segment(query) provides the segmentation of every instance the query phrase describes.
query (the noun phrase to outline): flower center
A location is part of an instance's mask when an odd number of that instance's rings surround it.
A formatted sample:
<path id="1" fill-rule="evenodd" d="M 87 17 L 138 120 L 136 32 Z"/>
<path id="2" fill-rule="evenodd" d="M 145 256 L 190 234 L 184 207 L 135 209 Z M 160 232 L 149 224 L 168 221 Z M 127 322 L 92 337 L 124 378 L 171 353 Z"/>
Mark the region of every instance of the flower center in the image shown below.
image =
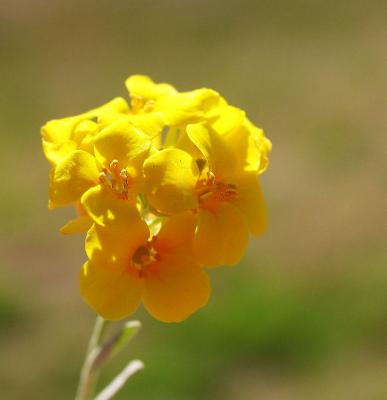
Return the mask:
<path id="1" fill-rule="evenodd" d="M 144 245 L 139 246 L 135 252 L 132 257 L 132 266 L 139 272 L 140 276 L 143 275 L 148 267 L 155 262 L 160 260 L 160 256 L 154 246 L 155 241 L 156 237 L 153 237 L 152 240 L 147 241 Z"/>
<path id="2" fill-rule="evenodd" d="M 196 189 L 199 201 L 199 207 L 210 210 L 214 210 L 220 203 L 225 202 L 230 202 L 237 198 L 237 189 L 236 185 L 222 182 L 223 181 L 217 181 L 214 174 L 209 173 L 207 179 L 201 180 L 198 183 Z"/>
<path id="3" fill-rule="evenodd" d="M 128 190 L 130 186 L 131 177 L 130 176 L 125 168 L 121 169 L 118 160 L 113 160 L 110 164 L 109 168 L 103 168 L 101 173 L 99 175 L 99 182 L 102 184 L 108 185 L 117 195 L 120 198 L 126 200 L 128 199 Z"/>

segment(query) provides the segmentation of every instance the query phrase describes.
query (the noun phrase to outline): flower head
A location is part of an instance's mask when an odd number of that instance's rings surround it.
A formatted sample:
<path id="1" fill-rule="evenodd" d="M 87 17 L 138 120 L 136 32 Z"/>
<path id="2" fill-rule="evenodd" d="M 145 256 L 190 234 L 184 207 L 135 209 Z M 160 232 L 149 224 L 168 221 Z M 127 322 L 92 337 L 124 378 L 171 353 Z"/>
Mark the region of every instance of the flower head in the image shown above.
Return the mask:
<path id="1" fill-rule="evenodd" d="M 263 172 L 267 165 L 267 156 L 271 146 L 261 131 L 254 131 L 247 121 L 239 121 L 228 130 L 216 130 L 215 126 L 199 124 L 188 125 L 180 143 L 180 148 L 171 148 L 162 150 L 150 156 L 144 163 L 145 186 L 150 201 L 158 211 L 170 215 L 190 209 L 196 216 L 197 226 L 194 237 L 193 244 L 195 254 L 203 264 L 213 266 L 238 263 L 243 255 L 248 242 L 249 233 L 259 235 L 265 229 L 266 223 L 265 208 L 261 191 L 256 175 Z"/>
<path id="2" fill-rule="evenodd" d="M 106 319 L 121 319 L 133 313 L 141 303 L 157 319 L 168 322 L 183 320 L 207 303 L 210 287 L 204 268 L 238 263 L 244 254 L 250 234 L 257 235 L 262 233 L 266 225 L 266 215 L 263 197 L 258 178 L 267 168 L 271 144 L 261 129 L 253 125 L 242 110 L 230 105 L 216 91 L 206 88 L 180 93 L 170 84 L 156 83 L 146 76 L 133 75 L 125 82 L 131 98 L 129 106 L 124 99 L 118 98 L 98 108 L 81 115 L 48 122 L 42 129 L 43 149 L 52 166 L 49 181 L 49 208 L 74 205 L 79 217 L 70 221 L 61 229 L 62 233 L 78 233 L 88 231 L 85 246 L 88 260 L 81 269 L 80 278 L 81 293 L 87 303 Z"/>

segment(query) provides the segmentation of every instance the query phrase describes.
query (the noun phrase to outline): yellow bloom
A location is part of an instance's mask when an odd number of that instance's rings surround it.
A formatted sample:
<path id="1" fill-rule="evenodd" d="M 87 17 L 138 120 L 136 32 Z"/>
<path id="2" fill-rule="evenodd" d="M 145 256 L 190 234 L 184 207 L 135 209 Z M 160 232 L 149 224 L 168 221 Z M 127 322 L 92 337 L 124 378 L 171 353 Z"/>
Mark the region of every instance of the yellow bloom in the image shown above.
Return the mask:
<path id="1" fill-rule="evenodd" d="M 181 140 L 181 145 L 186 151 L 173 148 L 163 150 L 150 156 L 144 163 L 145 186 L 149 201 L 161 213 L 172 215 L 187 210 L 192 210 L 197 216 L 197 225 L 193 242 L 194 253 L 201 263 L 212 266 L 224 264 L 234 264 L 240 261 L 248 242 L 249 232 L 258 236 L 266 227 L 266 216 L 264 202 L 256 174 L 262 170 L 261 159 L 266 159 L 256 147 L 254 140 L 247 140 L 245 131 L 239 128 L 220 134 L 210 127 L 199 124 L 194 124 L 187 127 L 186 141 Z M 246 123 L 242 119 L 241 128 Z"/>
<path id="2" fill-rule="evenodd" d="M 179 92 L 169 84 L 162 83 L 158 84 L 154 82 L 149 77 L 141 75 L 135 75 L 128 78 L 126 82 L 126 86 L 129 92 L 131 99 L 131 113 L 159 112 L 163 116 L 165 124 L 171 127 L 183 127 L 189 123 L 200 122 L 204 120 L 208 112 L 224 102 L 218 93 L 213 90 L 204 88 L 195 90 L 188 92 Z"/>
<path id="3" fill-rule="evenodd" d="M 87 215 L 100 225 L 105 225 L 118 220 L 117 212 L 136 206 L 136 195 L 141 189 L 143 181 L 142 172 L 142 163 L 148 154 L 151 145 L 149 137 L 136 129 L 128 121 L 120 120 L 101 131 L 94 139 L 94 155 L 82 150 L 76 150 L 68 154 L 54 167 L 50 176 L 49 199 L 51 208 L 80 202 Z M 64 228 L 64 233 L 71 233 L 82 230 L 81 227 L 87 227 L 87 216 L 81 221 L 77 220 Z"/>
<path id="4" fill-rule="evenodd" d="M 191 123 L 200 122 L 204 121 L 209 111 L 220 103 L 220 97 L 218 93 L 210 89 L 203 88 L 188 92 L 177 93 L 177 94 L 170 96 L 166 96 L 162 98 L 155 104 L 154 109 L 163 113 L 166 124 L 171 127 L 183 127 Z"/>
<path id="5" fill-rule="evenodd" d="M 134 113 L 141 113 L 153 110 L 155 103 L 163 97 L 173 95 L 177 93 L 176 89 L 171 85 L 164 83 L 157 84 L 150 78 L 144 75 L 133 75 L 128 78 L 125 83 L 126 86 L 131 98 L 131 111 Z"/>
<path id="6" fill-rule="evenodd" d="M 163 114 L 159 112 L 138 113 L 132 113 L 131 110 L 127 113 L 122 113 L 116 112 L 106 113 L 99 118 L 99 122 L 104 126 L 107 126 L 120 120 L 126 120 L 143 133 L 147 134 L 152 141 L 152 145 L 156 148 L 161 148 L 161 137 L 162 131 L 165 125 L 164 120 Z"/>
<path id="7" fill-rule="evenodd" d="M 155 148 L 161 148 L 162 144 L 161 134 L 163 129 L 166 124 L 166 119 L 163 107 L 159 108 L 158 104 L 163 98 L 177 94 L 177 92 L 171 85 L 163 83 L 158 84 L 152 81 L 149 77 L 142 75 L 133 75 L 127 79 L 125 83 L 130 95 L 130 109 L 122 110 L 102 114 L 99 119 L 100 123 L 106 126 L 121 119 L 127 120 L 140 130 L 151 138 L 152 144 Z"/>
<path id="8" fill-rule="evenodd" d="M 149 313 L 163 322 L 180 322 L 207 303 L 210 291 L 208 278 L 202 267 L 238 263 L 244 254 L 250 234 L 259 236 L 266 227 L 266 211 L 258 178 L 267 168 L 271 144 L 262 130 L 251 123 L 243 110 L 230 105 L 216 91 L 206 88 L 183 92 L 166 83 L 156 83 L 147 76 L 135 75 L 127 79 L 126 84 L 130 97 L 130 106 L 120 97 L 98 108 L 76 116 L 48 122 L 42 129 L 43 149 L 52 166 L 49 181 L 49 207 L 53 208 L 69 205 L 75 206 L 79 217 L 68 222 L 60 231 L 65 234 L 87 232 L 85 245 L 88 258 L 80 273 L 80 290 L 86 302 L 106 319 L 121 319 L 133 313 L 142 302 Z"/>
<path id="9" fill-rule="evenodd" d="M 97 120 L 108 113 L 123 113 L 128 111 L 128 106 L 126 102 L 123 98 L 116 98 L 102 106 L 82 114 L 76 116 L 52 120 L 46 123 L 41 130 L 43 150 L 46 157 L 51 164 L 56 165 L 62 159 L 71 152 L 78 149 L 88 152 L 92 152 L 93 148 L 93 139 L 99 131 L 101 127 Z"/>
<path id="10" fill-rule="evenodd" d="M 147 225 L 139 218 L 132 216 L 126 219 L 127 223 L 113 229 L 94 225 L 86 237 L 86 250 L 90 260 L 84 264 L 80 274 L 80 289 L 84 300 L 104 318 L 110 320 L 122 319 L 133 313 L 142 301 L 145 307 L 151 315 L 163 322 L 180 322 L 207 303 L 210 291 L 210 285 L 206 274 L 190 252 L 193 229 L 192 213 L 184 213 L 166 220 L 157 235 L 151 237 Z"/>

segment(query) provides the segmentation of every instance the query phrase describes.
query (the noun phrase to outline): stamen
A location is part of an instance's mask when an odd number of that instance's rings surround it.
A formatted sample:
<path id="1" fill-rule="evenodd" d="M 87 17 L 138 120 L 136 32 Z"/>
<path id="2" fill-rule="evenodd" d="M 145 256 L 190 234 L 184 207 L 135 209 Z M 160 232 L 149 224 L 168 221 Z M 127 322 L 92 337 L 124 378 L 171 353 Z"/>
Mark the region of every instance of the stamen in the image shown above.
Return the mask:
<path id="1" fill-rule="evenodd" d="M 117 169 L 119 168 L 119 164 L 118 160 L 114 159 L 116 160 L 112 160 L 110 164 L 110 169 L 113 170 Z"/>
<path id="2" fill-rule="evenodd" d="M 120 177 L 123 179 L 127 179 L 128 177 L 128 173 L 126 169 L 121 169 L 120 173 Z"/>
<path id="3" fill-rule="evenodd" d="M 102 184 L 106 183 L 107 177 L 105 173 L 106 172 L 102 172 L 99 174 L 99 178 L 98 178 L 100 183 Z"/>
<path id="4" fill-rule="evenodd" d="M 99 175 L 99 183 L 108 185 L 115 193 L 121 199 L 128 200 L 128 192 L 130 184 L 130 176 L 127 170 L 124 168 L 121 169 L 118 160 L 115 159 L 110 162 L 109 168 L 104 167 Z"/>
<path id="5" fill-rule="evenodd" d="M 214 174 L 210 171 L 207 175 L 209 177 L 205 180 L 203 180 L 198 183 L 196 190 L 198 196 L 199 204 L 200 208 L 211 209 L 215 209 L 222 202 L 231 202 L 238 196 L 237 187 L 235 184 L 230 184 L 219 181 L 216 181 Z"/>
<path id="6" fill-rule="evenodd" d="M 208 181 L 210 184 L 214 184 L 215 182 L 215 175 L 212 171 L 208 171 L 207 175 L 208 177 Z"/>
<path id="7" fill-rule="evenodd" d="M 154 247 L 154 242 L 153 238 L 142 245 L 138 247 L 132 257 L 132 267 L 133 267 L 142 274 L 145 274 L 148 266 L 157 261 L 161 261 L 161 256 Z"/>

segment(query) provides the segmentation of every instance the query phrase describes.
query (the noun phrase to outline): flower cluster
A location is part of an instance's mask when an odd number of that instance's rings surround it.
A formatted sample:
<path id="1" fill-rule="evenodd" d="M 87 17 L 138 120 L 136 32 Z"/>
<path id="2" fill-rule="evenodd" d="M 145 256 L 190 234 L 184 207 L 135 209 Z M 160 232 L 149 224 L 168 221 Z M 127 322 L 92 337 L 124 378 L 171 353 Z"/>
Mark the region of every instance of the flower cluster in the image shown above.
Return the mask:
<path id="1" fill-rule="evenodd" d="M 181 93 L 169 84 L 158 84 L 145 76 L 136 75 L 128 78 L 126 84 L 130 97 L 130 105 L 122 98 L 116 98 L 100 107 L 76 116 L 49 121 L 42 129 L 43 152 L 52 166 L 49 178 L 49 209 L 73 204 L 79 215 L 60 229 L 63 234 L 86 233 L 85 247 L 88 259 L 80 271 L 80 290 L 85 301 L 103 317 L 110 320 L 122 319 L 134 312 L 142 301 L 150 314 L 163 322 L 179 322 L 207 303 L 210 287 L 205 268 L 238 263 L 243 255 L 248 242 L 249 234 L 258 235 L 265 229 L 265 207 L 257 176 L 267 168 L 271 144 L 262 131 L 250 122 L 243 111 L 230 105 L 215 91 L 206 88 Z"/>

